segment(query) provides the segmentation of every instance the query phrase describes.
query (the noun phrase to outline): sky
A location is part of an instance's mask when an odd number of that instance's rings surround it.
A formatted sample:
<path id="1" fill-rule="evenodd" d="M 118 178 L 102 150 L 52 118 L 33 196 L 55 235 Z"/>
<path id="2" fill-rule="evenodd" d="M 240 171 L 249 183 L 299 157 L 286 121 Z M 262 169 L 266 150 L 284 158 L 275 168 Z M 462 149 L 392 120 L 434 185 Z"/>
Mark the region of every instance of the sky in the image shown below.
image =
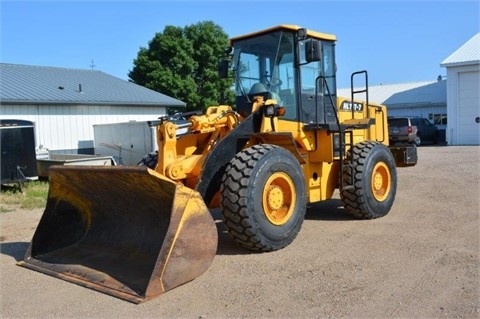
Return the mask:
<path id="1" fill-rule="evenodd" d="M 446 69 L 439 64 L 480 31 L 480 0 L 470 1 L 461 0 L 445 1 L 422 0 L 384 1 L 324 1 L 320 0 L 298 1 L 289 0 L 197 1 L 178 0 L 174 1 L 159 0 L 141 1 L 116 0 L 52 1 L 0 0 L 0 63 L 8 63 L 97 70 L 126 80 L 141 47 L 147 47 L 157 32 L 162 33 L 167 25 L 183 27 L 205 21 L 211 21 L 220 26 L 229 37 L 233 37 L 282 24 L 293 24 L 316 31 L 333 34 L 337 36 L 336 50 L 337 76 L 338 88 L 350 87 L 350 73 L 361 70 L 368 70 L 369 85 L 389 84 L 436 80 L 439 75 L 446 76 Z"/>

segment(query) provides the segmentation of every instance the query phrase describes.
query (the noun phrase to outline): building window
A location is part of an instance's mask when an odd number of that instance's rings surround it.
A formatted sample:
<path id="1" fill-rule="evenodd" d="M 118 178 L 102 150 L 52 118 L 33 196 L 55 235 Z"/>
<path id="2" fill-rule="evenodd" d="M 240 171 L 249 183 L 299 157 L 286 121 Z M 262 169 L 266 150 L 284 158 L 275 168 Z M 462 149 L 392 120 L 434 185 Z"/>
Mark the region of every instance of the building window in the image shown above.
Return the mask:
<path id="1" fill-rule="evenodd" d="M 429 120 L 430 120 L 436 125 L 446 125 L 447 123 L 447 114 L 442 114 L 430 113 L 429 116 Z"/>

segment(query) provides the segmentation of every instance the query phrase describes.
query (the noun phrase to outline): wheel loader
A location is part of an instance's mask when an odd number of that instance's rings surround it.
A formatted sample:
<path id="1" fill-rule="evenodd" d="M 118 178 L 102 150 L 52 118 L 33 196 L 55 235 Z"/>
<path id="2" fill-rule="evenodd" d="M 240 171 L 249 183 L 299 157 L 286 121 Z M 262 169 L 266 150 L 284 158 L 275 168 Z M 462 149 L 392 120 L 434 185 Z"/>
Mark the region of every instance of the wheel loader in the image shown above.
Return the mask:
<path id="1" fill-rule="evenodd" d="M 289 245 L 300 231 L 308 204 L 329 200 L 337 189 L 347 214 L 359 219 L 374 219 L 387 215 L 393 204 L 397 187 L 397 167 L 414 166 L 418 159 L 415 145 L 388 147 L 387 107 L 368 102 L 368 76 L 366 71 L 354 72 L 351 77 L 351 97 L 338 97 L 336 86 L 335 36 L 310 30 L 294 25 L 280 25 L 268 29 L 232 38 L 218 69 L 220 77 L 234 77 L 235 104 L 209 106 L 204 114 L 189 114 L 183 122 L 160 117 L 157 127 L 158 158 L 150 166 L 51 166 L 49 173 L 50 186 L 46 207 L 23 260 L 19 265 L 135 303 L 143 302 L 194 279 L 206 271 L 216 255 L 218 232 L 211 210 L 220 211 L 226 230 L 238 244 L 255 252 L 267 252 L 279 250 Z"/>

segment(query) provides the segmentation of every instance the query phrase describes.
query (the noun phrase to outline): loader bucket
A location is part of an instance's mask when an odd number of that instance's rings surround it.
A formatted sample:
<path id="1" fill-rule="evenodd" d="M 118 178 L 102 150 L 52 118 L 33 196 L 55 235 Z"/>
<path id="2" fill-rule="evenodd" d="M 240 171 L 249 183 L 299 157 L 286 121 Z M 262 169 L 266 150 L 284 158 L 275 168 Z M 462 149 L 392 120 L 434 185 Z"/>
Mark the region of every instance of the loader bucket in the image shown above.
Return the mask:
<path id="1" fill-rule="evenodd" d="M 206 271 L 215 256 L 217 247 L 217 230 L 214 220 L 198 192 L 177 183 L 145 167 L 97 166 L 52 166 L 49 171 L 50 183 L 47 205 L 24 258 L 18 265 L 28 268 L 120 298 L 136 303 L 143 302 L 194 279 Z"/>

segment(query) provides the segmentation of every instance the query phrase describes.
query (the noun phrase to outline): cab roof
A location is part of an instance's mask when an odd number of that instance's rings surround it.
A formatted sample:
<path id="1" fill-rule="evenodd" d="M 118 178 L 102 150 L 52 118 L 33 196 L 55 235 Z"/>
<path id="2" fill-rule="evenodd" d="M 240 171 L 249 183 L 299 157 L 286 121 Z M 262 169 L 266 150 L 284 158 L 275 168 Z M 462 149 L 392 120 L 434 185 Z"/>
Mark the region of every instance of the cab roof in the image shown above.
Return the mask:
<path id="1" fill-rule="evenodd" d="M 229 40 L 232 42 L 260 35 L 277 31 L 285 30 L 286 31 L 292 31 L 296 32 L 303 28 L 297 25 L 291 25 L 284 24 L 250 33 L 239 36 L 234 37 Z M 336 35 L 318 32 L 312 30 L 306 29 L 307 35 L 320 40 L 327 40 L 336 41 Z"/>

